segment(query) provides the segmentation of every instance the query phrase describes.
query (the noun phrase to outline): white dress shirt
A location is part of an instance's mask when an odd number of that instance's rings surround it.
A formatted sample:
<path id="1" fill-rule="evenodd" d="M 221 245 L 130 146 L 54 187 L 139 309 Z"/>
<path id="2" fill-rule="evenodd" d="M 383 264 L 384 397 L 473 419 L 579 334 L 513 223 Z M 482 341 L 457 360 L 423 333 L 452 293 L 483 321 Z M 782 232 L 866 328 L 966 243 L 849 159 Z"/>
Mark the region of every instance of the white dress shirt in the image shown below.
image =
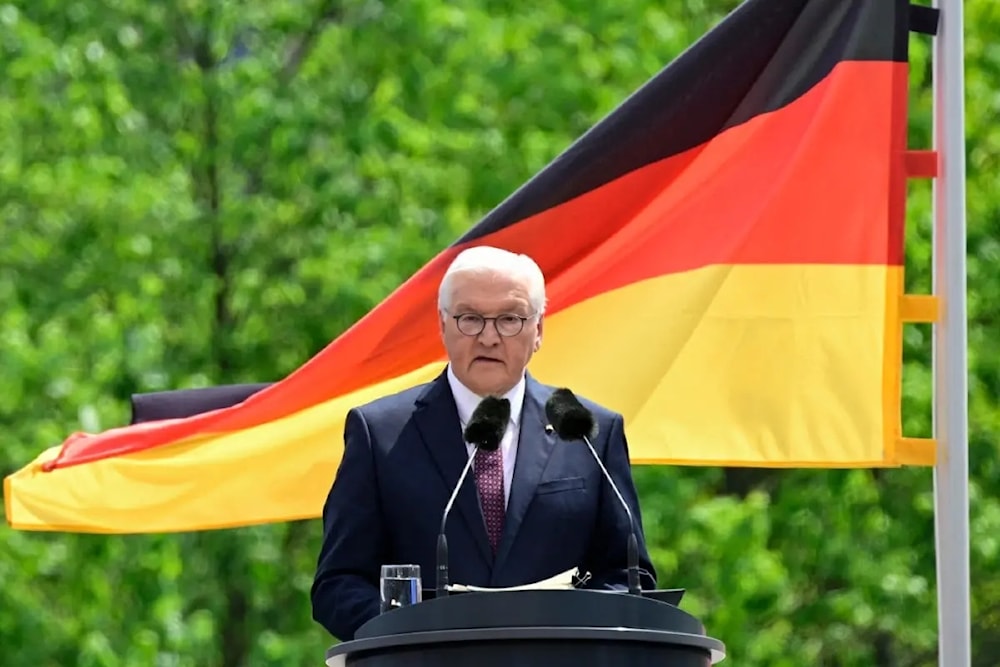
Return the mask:
<path id="1" fill-rule="evenodd" d="M 525 391 L 525 380 L 523 376 L 516 386 L 501 397 L 509 400 L 511 405 L 511 415 L 499 448 L 502 453 L 505 505 L 509 500 L 519 436 L 518 425 L 520 421 Z M 447 377 L 456 405 L 463 432 L 477 406 L 482 399 L 460 382 L 449 365 L 447 369 Z M 472 455 L 474 446 L 466 442 L 468 456 Z"/>

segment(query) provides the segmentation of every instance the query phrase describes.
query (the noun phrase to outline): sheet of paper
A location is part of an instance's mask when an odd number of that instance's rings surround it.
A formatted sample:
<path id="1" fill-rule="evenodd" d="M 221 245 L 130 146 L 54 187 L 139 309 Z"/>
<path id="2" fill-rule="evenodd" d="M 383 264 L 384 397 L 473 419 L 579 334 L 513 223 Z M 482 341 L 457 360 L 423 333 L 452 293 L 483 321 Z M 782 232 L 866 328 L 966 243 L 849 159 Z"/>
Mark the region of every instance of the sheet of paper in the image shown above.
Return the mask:
<path id="1" fill-rule="evenodd" d="M 496 588 L 473 586 L 458 584 L 449 585 L 448 590 L 456 592 L 492 592 L 501 591 L 534 590 L 570 589 L 574 588 L 574 577 L 577 572 L 575 568 L 543 580 L 528 584 L 510 587 Z"/>

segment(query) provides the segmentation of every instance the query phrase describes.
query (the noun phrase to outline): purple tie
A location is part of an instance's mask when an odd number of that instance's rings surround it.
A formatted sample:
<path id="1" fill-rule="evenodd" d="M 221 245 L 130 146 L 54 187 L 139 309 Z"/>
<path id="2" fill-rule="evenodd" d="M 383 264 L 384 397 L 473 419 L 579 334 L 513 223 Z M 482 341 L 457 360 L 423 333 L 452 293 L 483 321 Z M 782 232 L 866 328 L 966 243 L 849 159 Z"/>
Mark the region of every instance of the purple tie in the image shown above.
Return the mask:
<path id="1" fill-rule="evenodd" d="M 502 453 L 499 447 L 496 451 L 488 452 L 481 449 L 477 450 L 474 463 L 474 472 L 487 533 L 492 549 L 495 555 L 503 528 L 505 513 L 505 502 Z"/>

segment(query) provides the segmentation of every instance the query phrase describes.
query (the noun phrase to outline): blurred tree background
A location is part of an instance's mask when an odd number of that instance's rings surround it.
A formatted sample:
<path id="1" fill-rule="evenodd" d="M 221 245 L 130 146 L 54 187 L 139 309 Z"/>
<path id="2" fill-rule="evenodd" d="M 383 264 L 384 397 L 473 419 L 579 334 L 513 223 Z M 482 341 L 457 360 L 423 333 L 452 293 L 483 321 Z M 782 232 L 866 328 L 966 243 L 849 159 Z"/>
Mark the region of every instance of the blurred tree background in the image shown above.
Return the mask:
<path id="1" fill-rule="evenodd" d="M 562 0 L 513 8 L 496 0 L 308 0 L 183 0 L 174 2 L 53 0 L 0 2 L 0 423 L 4 434 L 0 473 L 6 476 L 75 430 L 100 430 L 127 422 L 129 393 L 280 378 L 305 361 L 533 174 L 738 4 L 737 0 Z M 803 665 L 917 667 L 936 665 L 936 603 L 931 470 L 785 471 L 665 468 L 637 468 L 646 526 L 663 585 L 689 588 L 684 605 L 727 643 L 733 665 L 777 667 Z M 322 526 L 311 521 L 237 530 L 181 535 L 103 536 L 16 532 L 0 527 L 0 642 L 7 667 L 317 665 L 331 640 L 310 618 L 308 594 Z M 1000 471 L 998 465 L 1000 358 L 986 345 L 1000 312 L 1000 281 L 992 278 L 1000 251 L 1000 192 L 994 186 L 1000 143 L 995 114 L 1000 105 L 1000 8 L 994 0 L 967 0 L 967 27 L 973 614 L 974 665 L 995 665 L 1000 654 Z M 930 328 L 910 325 L 906 333 L 905 430 L 910 437 L 930 435 Z M 930 291 L 930 186 L 920 181 L 910 185 L 907 280 L 911 291 Z M 911 147 L 931 145 L 929 37 L 912 37 Z"/>

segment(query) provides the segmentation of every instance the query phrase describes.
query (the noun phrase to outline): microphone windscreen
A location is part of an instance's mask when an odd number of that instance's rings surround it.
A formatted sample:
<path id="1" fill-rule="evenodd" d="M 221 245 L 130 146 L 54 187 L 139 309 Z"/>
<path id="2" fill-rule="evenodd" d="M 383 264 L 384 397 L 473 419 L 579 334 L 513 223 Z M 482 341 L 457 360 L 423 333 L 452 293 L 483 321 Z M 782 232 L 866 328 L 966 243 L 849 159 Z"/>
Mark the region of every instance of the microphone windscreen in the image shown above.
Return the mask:
<path id="1" fill-rule="evenodd" d="M 580 402 L 570 389 L 564 388 L 555 390 L 545 405 L 546 417 L 555 430 L 559 437 L 565 440 L 581 440 L 585 437 L 593 440 L 598 432 L 597 424 L 592 413 L 584 406 Z"/>
<path id="2" fill-rule="evenodd" d="M 487 396 L 479 404 L 474 411 L 464 432 L 465 441 L 475 445 L 484 450 L 491 451 L 498 449 L 510 418 L 511 410 L 509 399 Z"/>

